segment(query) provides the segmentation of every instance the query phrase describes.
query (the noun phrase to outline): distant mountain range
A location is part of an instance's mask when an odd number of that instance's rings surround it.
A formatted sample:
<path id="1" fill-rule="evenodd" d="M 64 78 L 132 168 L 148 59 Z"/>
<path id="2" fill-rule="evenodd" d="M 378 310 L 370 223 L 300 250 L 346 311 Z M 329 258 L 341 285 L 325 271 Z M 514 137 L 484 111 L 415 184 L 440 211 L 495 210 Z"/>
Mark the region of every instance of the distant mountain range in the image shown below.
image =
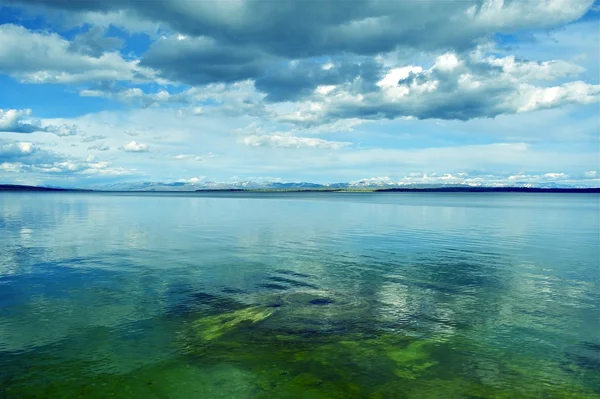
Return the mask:
<path id="1" fill-rule="evenodd" d="M 367 190 L 371 191 L 385 189 L 435 189 L 452 187 L 469 189 L 478 188 L 498 188 L 503 187 L 526 188 L 567 189 L 590 188 L 586 186 L 580 186 L 551 183 L 516 182 L 509 184 L 473 185 L 465 184 L 403 184 L 371 179 L 366 179 L 353 182 L 343 182 L 327 184 L 322 184 L 306 182 L 281 182 L 263 181 L 215 182 L 209 181 L 189 183 L 183 182 L 164 183 L 158 182 L 119 183 L 94 187 L 94 189 L 106 191 L 192 191 L 215 190 L 272 190 L 276 191 L 317 190 Z"/>
<path id="2" fill-rule="evenodd" d="M 374 181 L 370 179 L 353 182 L 345 182 L 329 184 L 321 184 L 305 182 L 266 182 L 244 181 L 227 183 L 223 182 L 175 182 L 171 183 L 153 182 L 119 183 L 90 187 L 94 191 L 158 192 L 229 191 L 406 191 L 481 192 L 489 191 L 498 192 L 512 191 L 527 192 L 556 192 L 575 191 L 600 192 L 600 188 L 594 188 L 553 183 L 543 183 L 515 182 L 510 184 L 478 185 L 456 184 L 406 184 L 392 183 L 385 181 Z M 6 185 L 0 185 L 0 191 L 88 191 L 44 186 Z"/>

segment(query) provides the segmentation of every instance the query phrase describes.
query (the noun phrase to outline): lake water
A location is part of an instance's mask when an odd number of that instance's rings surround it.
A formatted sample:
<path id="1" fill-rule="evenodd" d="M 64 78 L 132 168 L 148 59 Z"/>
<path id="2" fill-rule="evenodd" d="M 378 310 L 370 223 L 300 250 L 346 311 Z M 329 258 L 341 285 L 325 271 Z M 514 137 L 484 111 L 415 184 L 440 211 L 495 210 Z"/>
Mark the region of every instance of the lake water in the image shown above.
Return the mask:
<path id="1" fill-rule="evenodd" d="M 597 194 L 392 193 L 192 194 L 0 193 L 0 398 L 504 398 L 600 398 L 600 253 L 599 198 Z"/>

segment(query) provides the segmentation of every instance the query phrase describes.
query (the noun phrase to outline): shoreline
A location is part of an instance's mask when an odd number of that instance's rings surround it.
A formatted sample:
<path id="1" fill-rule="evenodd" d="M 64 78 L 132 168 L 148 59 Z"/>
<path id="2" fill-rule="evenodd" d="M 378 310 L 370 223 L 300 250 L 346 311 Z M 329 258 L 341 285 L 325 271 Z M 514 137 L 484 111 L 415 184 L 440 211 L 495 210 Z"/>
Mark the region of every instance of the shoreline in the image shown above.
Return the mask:
<path id="1" fill-rule="evenodd" d="M 72 192 L 89 193 L 175 193 L 179 194 L 192 193 L 262 193 L 264 194 L 275 193 L 384 193 L 502 193 L 600 193 L 600 187 L 580 188 L 549 188 L 527 187 L 470 187 L 454 186 L 444 187 L 414 188 L 403 187 L 354 189 L 340 188 L 298 189 L 212 189 L 184 190 L 179 191 L 175 190 L 104 190 L 61 188 L 18 185 L 0 185 L 0 192 Z"/>

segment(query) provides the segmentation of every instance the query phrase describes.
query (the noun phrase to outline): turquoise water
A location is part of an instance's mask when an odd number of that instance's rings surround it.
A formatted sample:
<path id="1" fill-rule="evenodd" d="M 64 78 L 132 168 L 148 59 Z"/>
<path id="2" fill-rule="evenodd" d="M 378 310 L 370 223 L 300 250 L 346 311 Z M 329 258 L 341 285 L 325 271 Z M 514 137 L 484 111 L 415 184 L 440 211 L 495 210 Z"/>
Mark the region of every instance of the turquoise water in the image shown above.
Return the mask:
<path id="1" fill-rule="evenodd" d="M 600 256 L 599 195 L 591 194 L 395 193 L 190 194 L 0 193 L 0 398 L 554 398 L 600 398 Z"/>

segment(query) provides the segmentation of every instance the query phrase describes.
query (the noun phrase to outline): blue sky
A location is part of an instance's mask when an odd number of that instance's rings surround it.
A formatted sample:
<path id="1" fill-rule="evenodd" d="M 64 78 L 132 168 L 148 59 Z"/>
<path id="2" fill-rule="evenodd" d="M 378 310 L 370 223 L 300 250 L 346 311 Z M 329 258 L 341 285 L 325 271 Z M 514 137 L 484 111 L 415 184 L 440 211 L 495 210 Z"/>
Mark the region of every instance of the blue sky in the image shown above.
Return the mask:
<path id="1" fill-rule="evenodd" d="M 510 184 L 517 182 L 574 184 L 600 187 L 600 4 L 589 0 L 487 1 L 282 1 L 102 1 L 0 0 L 0 183 L 41 184 L 84 187 L 123 182 L 186 182 L 259 180 L 329 182 L 368 180 L 400 183 Z"/>

